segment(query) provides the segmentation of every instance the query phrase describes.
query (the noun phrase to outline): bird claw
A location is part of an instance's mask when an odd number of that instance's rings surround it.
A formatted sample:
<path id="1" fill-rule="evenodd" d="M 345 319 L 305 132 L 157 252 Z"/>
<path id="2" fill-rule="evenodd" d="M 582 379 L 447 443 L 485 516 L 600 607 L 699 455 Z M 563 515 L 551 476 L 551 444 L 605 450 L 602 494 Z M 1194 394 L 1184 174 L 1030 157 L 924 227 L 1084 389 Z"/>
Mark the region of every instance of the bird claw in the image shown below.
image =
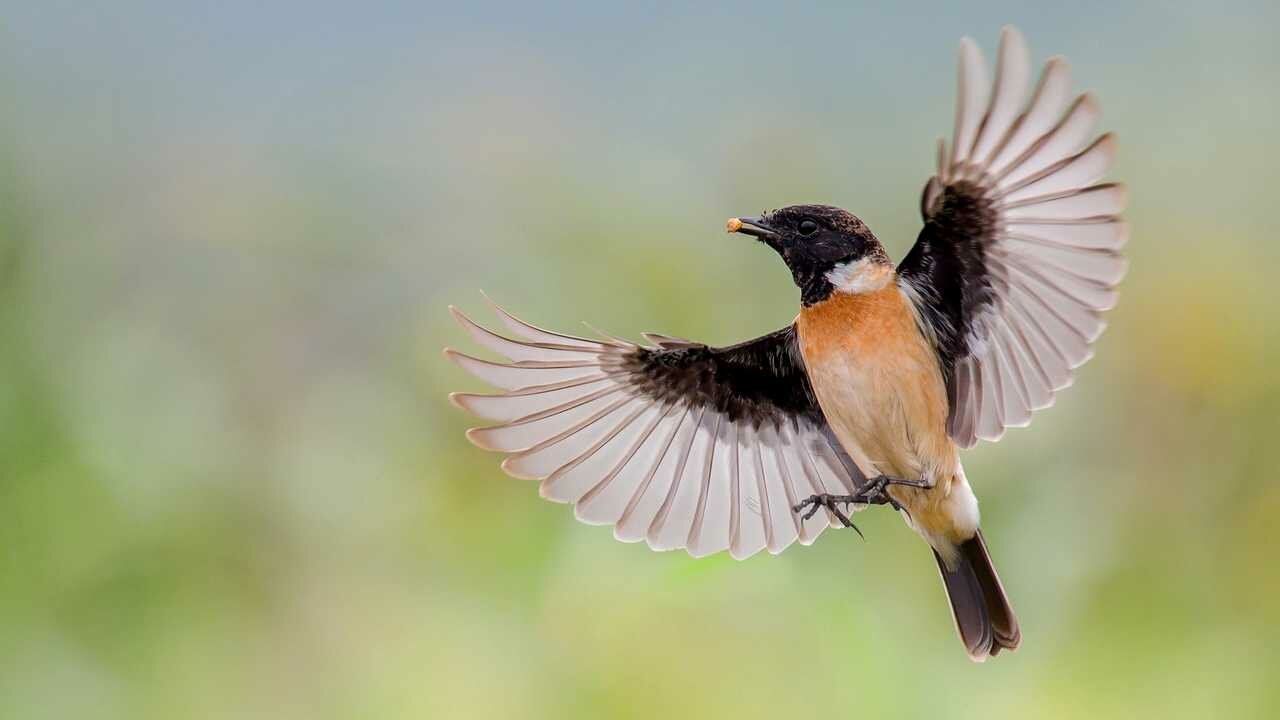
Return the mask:
<path id="1" fill-rule="evenodd" d="M 812 495 L 793 507 L 793 512 L 800 513 L 807 507 L 808 511 L 802 516 L 802 520 L 807 520 L 813 517 L 819 510 L 824 508 L 831 512 L 845 527 L 852 528 L 861 538 L 866 539 L 861 531 L 849 518 L 846 513 L 840 510 L 836 505 L 840 504 L 849 505 L 862 502 L 854 495 L 835 495 L 826 493 Z"/>
<path id="2" fill-rule="evenodd" d="M 893 478 L 882 474 L 869 481 L 852 495 L 837 495 L 826 493 L 812 495 L 792 508 L 795 513 L 803 512 L 802 519 L 806 521 L 813 517 L 820 509 L 826 509 L 846 527 L 851 528 L 865 539 L 861 531 L 837 505 L 889 505 L 899 512 L 905 512 L 906 508 L 898 501 L 887 493 L 887 489 L 891 484 L 922 489 L 931 489 L 932 484 L 924 480 L 915 481 Z"/>

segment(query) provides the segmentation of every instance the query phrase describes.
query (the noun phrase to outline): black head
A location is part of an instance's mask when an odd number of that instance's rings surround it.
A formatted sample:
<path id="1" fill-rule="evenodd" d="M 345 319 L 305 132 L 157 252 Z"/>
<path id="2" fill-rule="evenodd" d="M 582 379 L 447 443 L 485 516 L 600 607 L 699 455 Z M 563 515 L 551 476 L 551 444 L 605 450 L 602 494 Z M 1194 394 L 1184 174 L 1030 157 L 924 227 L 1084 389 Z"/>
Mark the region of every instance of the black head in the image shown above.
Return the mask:
<path id="1" fill-rule="evenodd" d="M 883 247 L 863 222 L 851 213 L 836 207 L 823 205 L 796 205 L 769 212 L 757 217 L 733 218 L 727 224 L 728 231 L 754 236 L 778 252 L 791 270 L 796 285 L 800 288 L 804 305 L 811 305 L 827 298 L 836 289 L 829 276 L 834 270 L 866 259 L 868 266 L 880 271 L 882 266 L 892 267 Z"/>

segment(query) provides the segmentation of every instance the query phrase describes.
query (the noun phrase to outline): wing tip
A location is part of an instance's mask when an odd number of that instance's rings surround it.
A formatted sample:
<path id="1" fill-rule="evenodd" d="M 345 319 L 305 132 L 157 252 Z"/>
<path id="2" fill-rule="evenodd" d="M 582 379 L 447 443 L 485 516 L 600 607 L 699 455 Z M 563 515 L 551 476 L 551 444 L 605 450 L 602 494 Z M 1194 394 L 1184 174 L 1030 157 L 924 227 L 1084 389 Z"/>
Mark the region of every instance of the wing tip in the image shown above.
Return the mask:
<path id="1" fill-rule="evenodd" d="M 478 291 L 484 300 L 496 314 L 503 318 L 519 322 L 519 320 L 512 315 L 500 305 L 492 299 L 490 295 L 483 290 Z"/>
<path id="2" fill-rule="evenodd" d="M 483 378 L 476 374 L 473 368 L 467 366 L 472 363 L 484 365 L 510 367 L 506 364 L 492 361 L 488 361 L 480 359 L 450 347 L 445 347 L 442 352 L 444 356 L 460 368 L 465 371 L 483 380 Z"/>
<path id="3" fill-rule="evenodd" d="M 466 438 L 475 446 L 486 451 L 499 452 L 504 452 L 501 448 L 495 447 L 484 439 L 483 434 L 486 431 L 498 426 L 471 428 L 465 432 Z"/>
<path id="4" fill-rule="evenodd" d="M 670 545 L 661 541 L 662 540 L 647 533 L 643 539 L 650 550 L 657 552 L 670 552 L 676 550 L 682 549 L 682 546 L 676 545 Z"/>
<path id="5" fill-rule="evenodd" d="M 613 525 L 616 521 L 607 518 L 593 517 L 584 508 L 585 503 L 582 499 L 577 502 L 573 503 L 573 513 L 575 520 L 586 525 L 596 527 Z"/>
<path id="6" fill-rule="evenodd" d="M 687 554 L 694 559 L 700 559 L 714 555 L 725 549 L 726 548 L 718 548 L 714 549 L 698 547 L 687 544 L 685 548 Z"/>
<path id="7" fill-rule="evenodd" d="M 455 321 L 465 329 L 466 329 L 468 324 L 476 324 L 456 306 L 451 304 L 447 306 L 448 311 Z"/>
<path id="8" fill-rule="evenodd" d="M 1028 407 L 1026 417 L 1015 421 L 1007 421 L 1006 429 L 1017 428 L 1022 428 L 1029 427 L 1031 420 L 1031 411 Z"/>
<path id="9" fill-rule="evenodd" d="M 735 542 L 731 542 L 729 549 L 729 554 L 732 559 L 738 562 L 742 562 L 758 554 L 761 550 L 765 550 L 767 544 L 752 548 L 743 548 L 740 543 Z"/>
<path id="10" fill-rule="evenodd" d="M 552 475 L 541 479 L 538 489 L 539 497 L 545 500 L 559 504 L 568 504 L 570 501 L 566 499 L 554 496 L 552 493 L 551 487 L 548 481 L 555 475 Z M 519 478 L 520 476 L 507 472 L 513 476 Z M 539 479 L 535 477 L 530 479 Z"/>
<path id="11" fill-rule="evenodd" d="M 1112 251 L 1117 262 L 1117 266 L 1114 275 L 1114 279 L 1111 283 L 1112 288 L 1118 287 L 1127 275 L 1131 265 L 1129 259 L 1117 251 Z"/>
<path id="12" fill-rule="evenodd" d="M 1130 198 L 1130 190 L 1127 183 L 1120 181 L 1106 183 L 1114 189 L 1118 196 L 1116 201 L 1120 212 L 1123 212 L 1128 206 Z M 1115 214 L 1119 217 L 1119 212 Z"/>
<path id="13" fill-rule="evenodd" d="M 1116 218 L 1113 222 L 1116 226 L 1116 239 L 1114 248 L 1117 252 L 1126 245 L 1130 238 L 1130 227 L 1128 221 L 1123 218 Z"/>
<path id="14" fill-rule="evenodd" d="M 463 400 L 468 394 L 457 391 L 448 393 L 447 399 L 452 406 L 462 411 L 471 413 L 473 412 L 470 408 L 466 406 Z"/>
<path id="15" fill-rule="evenodd" d="M 993 432 L 988 432 L 984 431 L 976 433 L 978 439 L 989 442 L 998 442 L 1004 437 L 1007 427 L 1014 427 L 1011 425 L 1005 425 Z"/>
<path id="16" fill-rule="evenodd" d="M 624 530 L 624 526 L 626 522 L 625 514 L 624 517 L 619 519 L 613 526 L 613 535 L 614 539 L 620 542 L 628 544 L 633 544 L 645 541 L 644 536 L 631 534 Z"/>
<path id="17" fill-rule="evenodd" d="M 823 531 L 829 527 L 829 523 L 823 523 L 815 531 L 810 531 L 807 524 L 802 525 L 803 531 L 798 533 L 796 540 L 801 546 L 811 546 L 816 541 Z"/>
<path id="18" fill-rule="evenodd" d="M 1011 24 L 1006 24 L 1001 27 L 999 42 L 999 54 L 1002 59 L 1007 56 L 1018 63 L 1025 71 L 1029 71 L 1031 64 L 1029 46 L 1023 33 L 1015 26 Z"/>
<path id="19" fill-rule="evenodd" d="M 606 344 L 611 344 L 616 346 L 629 348 L 636 347 L 634 343 L 610 334 L 600 329 L 586 321 L 581 321 L 582 325 L 603 339 Z"/>
<path id="20" fill-rule="evenodd" d="M 478 324 L 455 306 L 451 305 L 447 307 L 456 324 L 475 341 L 482 345 L 486 345 L 483 341 L 484 336 L 489 335 L 493 336 L 498 335 Z"/>
<path id="21" fill-rule="evenodd" d="M 770 555 L 775 556 L 779 555 L 794 543 L 795 539 L 793 539 L 784 543 L 771 542 L 766 545 L 766 550 Z"/>

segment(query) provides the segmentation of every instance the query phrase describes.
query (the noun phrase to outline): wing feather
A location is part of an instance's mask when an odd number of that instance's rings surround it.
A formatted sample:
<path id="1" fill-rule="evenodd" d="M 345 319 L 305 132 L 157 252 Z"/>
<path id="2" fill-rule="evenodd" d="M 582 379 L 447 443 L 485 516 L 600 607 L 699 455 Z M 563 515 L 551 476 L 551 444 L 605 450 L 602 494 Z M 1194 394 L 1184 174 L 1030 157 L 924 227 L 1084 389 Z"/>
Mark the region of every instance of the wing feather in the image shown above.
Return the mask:
<path id="1" fill-rule="evenodd" d="M 473 429 L 466 434 L 469 440 L 482 449 L 505 452 L 522 452 L 545 445 L 553 440 L 580 430 L 588 423 L 607 411 L 627 401 L 619 386 L 609 386 L 596 391 L 586 396 L 534 414 L 505 425 Z"/>
<path id="2" fill-rule="evenodd" d="M 601 363 L 589 361 L 568 361 L 557 363 L 526 361 L 515 363 L 503 363 L 479 359 L 453 350 L 446 350 L 446 355 L 458 365 L 486 383 L 502 389 L 514 390 L 587 378 L 600 372 Z"/>
<path id="3" fill-rule="evenodd" d="M 701 479 L 701 490 L 697 507 L 687 544 L 688 553 L 695 557 L 703 557 L 729 548 L 734 514 L 733 493 L 738 481 L 733 424 L 719 416 L 711 454 Z"/>
<path id="4" fill-rule="evenodd" d="M 484 448 L 510 452 L 515 452 L 502 463 L 503 470 L 518 478 L 544 480 L 557 470 L 588 452 L 593 444 L 609 431 L 631 400 L 625 396 L 607 396 L 582 406 L 585 410 L 577 415 L 576 421 L 550 437 L 524 449 L 497 447 Z M 472 433 L 471 439 L 479 445 L 474 436 L 479 433 Z M 524 443 L 511 443 L 517 446 Z"/>
<path id="5" fill-rule="evenodd" d="M 1061 117 L 1071 99 L 1071 78 L 1069 64 L 1060 56 L 1048 60 L 1027 110 L 1019 116 L 1002 146 L 991 156 L 983 159 L 983 164 L 998 171 L 1008 166 L 1023 154 L 1038 140 L 1051 130 Z"/>
<path id="6" fill-rule="evenodd" d="M 647 411 L 649 415 L 615 465 L 604 473 L 580 499 L 575 506 L 575 516 L 585 523 L 596 525 L 615 525 L 620 521 L 631 499 L 639 490 L 644 479 L 656 465 L 668 430 L 673 430 L 678 420 L 674 405 L 654 406 Z"/>
<path id="7" fill-rule="evenodd" d="M 750 425 L 735 425 L 736 433 L 735 442 L 736 482 L 733 487 L 733 515 L 731 521 L 731 536 L 730 555 L 736 559 L 744 559 L 769 546 L 772 533 L 770 525 L 771 520 L 769 502 L 762 466 L 758 431 Z"/>
<path id="8" fill-rule="evenodd" d="M 513 333 L 520 337 L 537 342 L 554 343 L 591 349 L 599 348 L 601 343 L 584 338 L 544 330 L 518 319 L 492 301 L 486 294 L 485 298 L 501 322 Z"/>
<path id="9" fill-rule="evenodd" d="M 450 306 L 450 311 L 458 323 L 468 334 L 478 344 L 513 361 L 541 361 L 545 362 L 574 361 L 598 362 L 603 347 L 591 348 L 580 345 L 570 345 L 561 343 L 521 342 L 504 337 L 477 324 L 459 310 Z"/>
<path id="10" fill-rule="evenodd" d="M 583 378 L 496 395 L 465 393 L 450 393 L 449 400 L 457 407 L 485 419 L 501 422 L 511 422 L 547 411 L 555 407 L 583 400 L 597 391 L 611 387 L 616 383 L 607 375 L 602 373 Z"/>
<path id="11" fill-rule="evenodd" d="M 1009 130 L 1026 101 L 1027 87 L 1031 74 L 1031 65 L 1029 51 L 1021 34 L 1007 26 L 1001 32 L 994 86 L 989 106 L 971 156 L 975 158 L 985 158 L 1008 136 Z"/>
<path id="12" fill-rule="evenodd" d="M 767 496 L 768 524 L 770 531 L 767 547 L 771 554 L 779 554 L 798 539 L 801 531 L 801 517 L 791 510 L 798 502 L 786 471 L 785 464 L 781 454 L 781 441 L 775 428 L 763 425 L 759 430 L 760 440 L 756 447 L 761 470 L 764 480 L 764 491 Z"/>
<path id="13" fill-rule="evenodd" d="M 633 492 L 615 526 L 614 536 L 622 542 L 639 542 L 645 540 L 649 529 L 663 503 L 673 479 L 676 465 L 697 421 L 694 411 L 686 407 L 678 411 L 679 418 L 661 442 L 656 461 L 651 464 Z"/>
<path id="14" fill-rule="evenodd" d="M 640 419 L 646 414 L 656 415 L 661 409 L 633 399 L 622 412 L 614 415 L 615 420 L 607 429 L 603 428 L 598 438 L 581 454 L 556 469 L 541 482 L 540 495 L 550 500 L 577 504 L 604 477 L 609 477 L 624 461 L 648 421 Z"/>
<path id="15" fill-rule="evenodd" d="M 1088 92 L 1071 100 L 1069 67 L 1060 57 L 1049 60 L 1029 101 L 1025 101 L 1030 75 L 1025 44 L 1016 29 L 1003 29 L 994 84 L 981 122 L 974 121 L 974 103 L 986 93 L 974 85 L 984 79 L 980 52 L 968 39 L 961 43 L 955 131 L 950 158 L 926 185 L 923 204 L 926 222 L 917 243 L 899 267 L 899 275 L 937 347 L 951 404 L 947 427 L 955 442 L 966 447 L 981 439 L 996 440 L 1010 427 L 1028 424 L 1032 412 L 1052 404 L 1055 392 L 1069 385 L 1075 370 L 1092 356 L 1092 345 L 1106 328 L 1101 313 L 1114 307 L 1127 264 L 1118 252 L 1128 238 L 1128 228 L 1120 217 L 1128 201 L 1124 185 L 1102 182 L 1117 156 L 1114 134 L 1091 139 L 1101 114 L 1096 98 Z"/>
<path id="16" fill-rule="evenodd" d="M 720 415 L 713 411 L 705 411 L 702 416 L 685 455 L 684 461 L 676 473 L 676 481 L 670 489 L 667 499 L 649 531 L 650 546 L 656 550 L 670 550 L 687 548 L 689 537 L 703 492 L 703 475 L 710 469 Z"/>
<path id="17" fill-rule="evenodd" d="M 493 305 L 499 321 L 516 337 L 509 337 L 486 328 L 454 308 L 449 309 L 464 332 L 479 345 L 506 358 L 507 362 L 486 360 L 446 348 L 446 356 L 473 375 L 506 391 L 495 394 L 452 393 L 452 404 L 498 424 L 469 430 L 466 436 L 479 447 L 508 454 L 501 467 L 513 477 L 540 480 L 539 494 L 552 501 L 574 504 L 575 517 L 588 524 L 613 525 L 616 538 L 628 542 L 646 541 L 654 550 L 685 549 L 695 557 L 726 550 L 739 560 L 766 548 L 776 554 L 797 540 L 808 545 L 835 519 L 823 513 L 803 522 L 791 508 L 813 493 L 850 493 L 862 483 L 860 472 L 832 434 L 812 392 L 796 343 L 794 326 L 727 348 L 715 348 L 672 336 L 646 332 L 650 346 L 639 346 L 596 330 L 604 339 L 592 340 L 540 329 Z"/>

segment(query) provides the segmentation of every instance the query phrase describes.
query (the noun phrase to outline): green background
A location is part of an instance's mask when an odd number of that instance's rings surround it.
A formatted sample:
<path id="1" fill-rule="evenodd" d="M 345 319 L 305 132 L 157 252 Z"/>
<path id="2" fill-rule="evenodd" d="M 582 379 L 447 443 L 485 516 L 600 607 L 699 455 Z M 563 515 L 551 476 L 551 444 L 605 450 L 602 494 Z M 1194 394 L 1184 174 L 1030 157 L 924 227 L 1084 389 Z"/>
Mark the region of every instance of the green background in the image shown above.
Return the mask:
<path id="1" fill-rule="evenodd" d="M 1274 218 L 1280 184 L 1278 6 L 1274 3 L 920 5 L 492 6 L 279 4 L 40 3 L 0 8 L 0 399 L 0 718 L 592 718 L 837 716 L 985 718 L 1280 717 L 1280 495 L 1275 450 L 1280 423 L 1280 251 Z M 994 554 L 1024 626 L 1023 648 L 979 667 L 968 662 L 955 638 L 930 555 L 895 516 L 878 508 L 860 516 L 867 541 L 839 531 L 777 557 L 691 559 L 613 542 L 607 529 L 582 526 L 462 438 L 468 420 L 445 403 L 447 391 L 480 387 L 440 357 L 441 346 L 468 346 L 444 309 L 451 302 L 484 319 L 479 287 L 534 323 L 572 331 L 581 319 L 630 338 L 647 329 L 724 344 L 780 327 L 794 316 L 797 291 L 773 254 L 722 233 L 724 218 L 797 202 L 833 202 L 858 213 L 899 258 L 918 231 L 917 194 L 930 173 L 934 139 L 951 128 L 955 42 L 970 33 L 990 55 L 1002 22 L 1022 27 L 1038 62 L 1057 52 L 1072 58 L 1077 87 L 1096 90 L 1122 150 L 1115 176 L 1131 187 L 1131 270 L 1095 358 L 1032 426 L 965 454 Z"/>

